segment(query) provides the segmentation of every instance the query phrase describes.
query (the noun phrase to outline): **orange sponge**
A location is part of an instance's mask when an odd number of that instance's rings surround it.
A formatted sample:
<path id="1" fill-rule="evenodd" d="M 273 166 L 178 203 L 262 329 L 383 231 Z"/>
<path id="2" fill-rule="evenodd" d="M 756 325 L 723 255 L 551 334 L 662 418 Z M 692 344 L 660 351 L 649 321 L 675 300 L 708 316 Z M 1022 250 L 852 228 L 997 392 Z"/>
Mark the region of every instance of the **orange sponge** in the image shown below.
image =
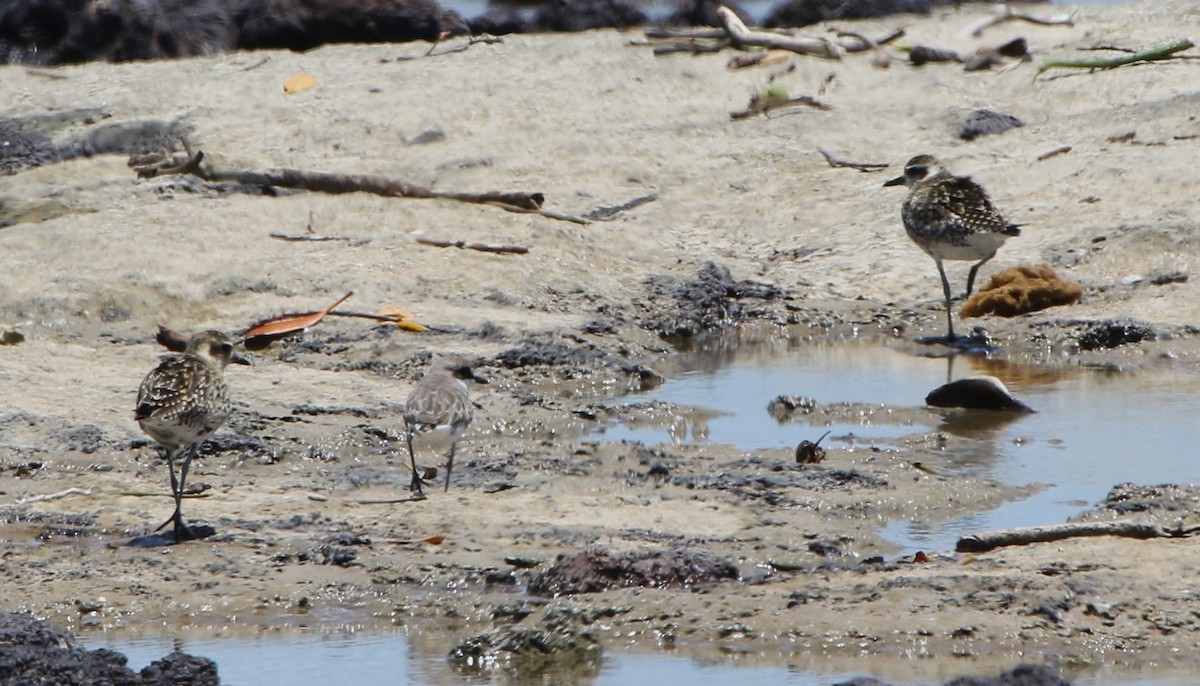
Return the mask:
<path id="1" fill-rule="evenodd" d="M 1008 317 L 1062 305 L 1074 304 L 1082 297 L 1082 287 L 1077 283 L 1062 281 L 1048 265 L 1019 265 L 1002 271 L 991 277 L 985 286 L 965 302 L 960 311 L 961 317 L 973 317 L 991 314 Z"/>

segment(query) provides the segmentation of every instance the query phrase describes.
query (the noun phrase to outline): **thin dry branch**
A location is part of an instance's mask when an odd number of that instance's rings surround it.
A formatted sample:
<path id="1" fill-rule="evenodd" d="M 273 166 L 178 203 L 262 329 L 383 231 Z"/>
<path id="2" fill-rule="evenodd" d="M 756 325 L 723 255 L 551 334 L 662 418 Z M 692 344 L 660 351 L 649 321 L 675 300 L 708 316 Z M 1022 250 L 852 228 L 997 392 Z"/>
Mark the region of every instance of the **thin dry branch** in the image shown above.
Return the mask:
<path id="1" fill-rule="evenodd" d="M 1143 539 L 1166 537 L 1187 537 L 1195 533 L 1198 527 L 1167 529 L 1158 524 L 1147 522 L 1116 521 L 1112 522 L 1076 522 L 1044 526 L 1007 529 L 963 536 L 957 541 L 956 552 L 985 552 L 999 547 L 1057 541 L 1075 537 L 1116 536 Z"/>
<path id="2" fill-rule="evenodd" d="M 843 49 L 835 43 L 825 38 L 811 38 L 781 35 L 749 29 L 735 13 L 727 7 L 722 6 L 717 8 L 717 16 L 728 33 L 734 46 L 739 48 L 756 47 L 787 50 L 798 53 L 833 59 L 841 59 Z"/>
<path id="3" fill-rule="evenodd" d="M 420 244 L 443 248 L 454 247 L 498 254 L 526 254 L 530 251 L 527 247 L 516 245 L 503 245 L 479 243 L 467 243 L 461 240 L 450 240 L 421 237 L 417 237 L 416 241 Z"/>
<path id="4" fill-rule="evenodd" d="M 818 152 L 823 156 L 831 167 L 838 168 L 851 168 L 866 172 L 875 171 L 889 167 L 889 163 L 852 162 L 835 157 L 823 149 L 818 147 Z"/>
<path id="5" fill-rule="evenodd" d="M 1141 62 L 1162 60 L 1176 57 L 1175 53 L 1194 47 L 1194 42 L 1187 38 L 1175 40 L 1164 45 L 1109 59 L 1087 60 L 1054 60 L 1045 62 L 1038 67 L 1037 76 L 1048 70 L 1058 68 L 1066 68 L 1096 70 L 1104 70 Z"/>
<path id="6" fill-rule="evenodd" d="M 792 98 L 779 98 L 773 97 L 769 94 L 756 94 L 751 99 L 746 109 L 731 113 L 731 118 L 735 120 L 743 119 L 777 110 L 805 106 L 823 110 L 830 110 L 830 106 L 809 96 L 799 96 Z"/>
<path id="7" fill-rule="evenodd" d="M 972 37 L 978 37 L 987 29 L 993 26 L 1010 21 L 1020 21 L 1043 26 L 1065 26 L 1070 27 L 1074 26 L 1073 20 L 1074 14 L 1045 18 L 1036 17 L 1022 13 L 1015 12 L 1006 4 L 999 8 L 993 16 L 972 29 L 971 33 Z"/>

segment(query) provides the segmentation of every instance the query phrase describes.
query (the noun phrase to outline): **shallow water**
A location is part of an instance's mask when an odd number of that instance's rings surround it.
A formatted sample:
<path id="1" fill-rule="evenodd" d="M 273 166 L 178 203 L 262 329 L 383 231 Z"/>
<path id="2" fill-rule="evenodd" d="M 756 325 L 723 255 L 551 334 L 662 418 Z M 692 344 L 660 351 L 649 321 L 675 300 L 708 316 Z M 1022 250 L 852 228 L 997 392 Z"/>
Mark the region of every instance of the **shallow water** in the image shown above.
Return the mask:
<path id="1" fill-rule="evenodd" d="M 269 635 L 258 638 L 224 638 L 197 640 L 176 640 L 166 637 L 123 639 L 81 636 L 89 649 L 108 648 L 125 654 L 135 672 L 176 649 L 216 661 L 223 686 L 256 686 L 267 683 L 282 686 L 326 686 L 331 683 L 408 685 L 425 684 L 512 683 L 506 680 L 464 675 L 453 670 L 442 655 L 424 656 L 414 653 L 404 634 L 352 633 Z M 633 686 L 641 684 L 686 683 L 692 686 L 715 686 L 735 683 L 744 686 L 830 686 L 857 676 L 877 676 L 897 686 L 942 683 L 958 675 L 987 673 L 973 668 L 970 662 L 957 661 L 948 671 L 929 662 L 917 663 L 905 659 L 902 669 L 907 677 L 888 676 L 889 667 L 870 660 L 834 673 L 820 673 L 804 662 L 780 666 L 747 666 L 734 663 L 695 660 L 665 653 L 647 654 L 613 654 L 605 655 L 598 675 L 581 675 L 575 683 L 602 686 Z M 1072 676 L 1074 686 L 1181 686 L 1195 683 L 1193 676 L 1152 676 L 1109 671 Z"/>
<path id="2" fill-rule="evenodd" d="M 713 341 L 681 356 L 679 373 L 657 390 L 629 397 L 630 402 L 657 400 L 709 408 L 722 412 L 699 432 L 680 433 L 669 428 L 608 428 L 603 438 L 635 440 L 649 444 L 705 441 L 731 444 L 746 450 L 771 447 L 793 447 L 803 439 L 816 440 L 827 427 L 832 432 L 822 445 L 838 447 L 891 443 L 901 435 L 926 432 L 947 432 L 969 439 L 968 446 L 952 455 L 952 473 L 990 479 L 1014 485 L 1046 485 L 1037 495 L 982 513 L 944 522 L 893 522 L 884 532 L 908 551 L 952 549 L 959 535 L 980 530 L 1061 522 L 1101 501 L 1112 486 L 1127 481 L 1145 485 L 1200 482 L 1200 463 L 1194 459 L 1195 417 L 1200 414 L 1200 373 L 1194 370 L 1120 372 L 1079 368 L 1040 368 L 999 363 L 976 357 L 924 358 L 871 342 L 817 343 L 772 342 L 742 346 L 733 341 Z M 1014 394 L 1039 412 L 1027 415 L 955 410 L 929 412 L 927 425 L 890 424 L 881 411 L 863 417 L 862 423 L 821 427 L 800 423 L 779 424 L 767 414 L 767 402 L 779 395 L 807 395 L 822 404 L 846 402 L 921 408 L 926 394 L 949 379 L 983 374 L 999 377 Z"/>

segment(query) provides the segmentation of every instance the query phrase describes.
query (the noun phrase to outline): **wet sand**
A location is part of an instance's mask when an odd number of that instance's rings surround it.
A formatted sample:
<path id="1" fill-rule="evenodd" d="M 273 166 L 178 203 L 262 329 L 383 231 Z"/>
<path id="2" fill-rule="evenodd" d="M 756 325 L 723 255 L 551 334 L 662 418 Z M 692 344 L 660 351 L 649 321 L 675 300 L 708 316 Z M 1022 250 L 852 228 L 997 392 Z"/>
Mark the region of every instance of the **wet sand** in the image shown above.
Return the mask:
<path id="1" fill-rule="evenodd" d="M 101 113 L 55 132 L 63 140 L 109 121 L 183 120 L 198 148 L 232 166 L 381 174 L 447 190 L 544 191 L 548 208 L 576 216 L 656 192 L 658 199 L 588 225 L 448 201 L 310 194 L 270 197 L 219 193 L 192 178 L 136 179 L 121 155 L 79 159 L 0 178 L 4 217 L 15 224 L 1 230 L 0 329 L 22 331 L 27 341 L 0 350 L 4 610 L 26 610 L 74 629 L 212 634 L 272 627 L 405 625 L 431 651 L 491 624 L 499 608 L 530 602 L 519 587 L 559 554 L 598 544 L 619 552 L 681 547 L 713 553 L 737 563 L 744 580 L 695 591 L 632 588 L 547 602 L 609 610 L 607 647 L 746 654 L 832 665 L 866 656 L 970 656 L 979 669 L 1056 655 L 1080 663 L 1168 660 L 1196 649 L 1193 576 L 1200 557 L 1189 540 L 1080 539 L 965 556 L 933 550 L 927 563 L 902 560 L 878 532 L 889 519 L 951 517 L 1020 496 L 1020 488 L 935 474 L 959 447 L 916 432 L 885 452 L 834 448 L 820 466 L 796 466 L 790 445 L 749 454 L 727 445 L 648 447 L 589 438 L 607 403 L 650 378 L 637 365 L 670 373 L 670 345 L 640 325 L 689 306 L 664 295 L 714 261 L 739 279 L 778 286 L 781 298 L 740 300 L 737 325 L 746 337 L 876 337 L 905 342 L 944 327 L 936 270 L 899 227 L 900 190 L 880 188 L 888 174 L 829 168 L 817 147 L 847 159 L 894 164 L 928 151 L 986 185 L 999 209 L 1024 227 L 980 276 L 1017 264 L 1046 263 L 1086 289 L 1081 303 L 1014 319 L 981 319 L 1010 361 L 1196 369 L 1196 282 L 1154 278 L 1191 271 L 1197 250 L 1194 163 L 1200 132 L 1191 62 L 1171 62 L 1034 78 L 1037 62 L 1101 43 L 1141 48 L 1179 37 L 1185 2 L 1081 8 L 1072 28 L 1004 24 L 973 40 L 967 30 L 987 16 L 983 8 L 844 24 L 872 37 L 907 24 L 909 42 L 967 50 L 1025 35 L 1036 62 L 972 74 L 954 65 L 872 67 L 867 55 L 831 61 L 795 56 L 784 66 L 730 71 L 721 55 L 655 57 L 636 32 L 518 37 L 428 58 L 425 45 L 331 46 L 304 54 L 268 52 L 159 63 L 66 67 L 45 73 L 0 67 L 0 96 L 10 118 L 84 110 Z M 165 466 L 131 417 L 137 384 L 156 362 L 155 327 L 239 329 L 268 314 L 317 309 L 350 290 L 357 311 L 400 305 L 443 331 L 417 335 L 338 318 L 227 373 L 238 411 L 192 471 L 207 497 L 186 500 L 185 515 L 218 530 L 213 539 L 170 547 L 128 547 L 168 515 L 169 499 L 126 494 L 167 491 Z M 454 487 L 420 502 L 372 503 L 408 495 L 399 409 L 433 351 L 476 355 L 493 384 L 476 390 L 477 418 L 456 462 Z M 832 107 L 734 122 L 728 116 L 770 81 Z M 1076 350 L 1078 334 L 1096 321 L 1140 320 L 1159 340 L 1094 352 Z M 1016 115 L 1026 126 L 969 143 L 956 140 L 956 125 L 978 107 Z M 529 255 L 499 255 L 418 245 L 415 236 L 530 247 Z M 733 488 L 705 477 L 782 475 L 762 488 Z M 304 70 L 317 76 L 317 88 L 285 97 L 283 81 Z M 351 240 L 287 243 L 269 235 L 311 233 Z M 844 563 L 810 552 L 815 540 L 852 554 Z M 802 481 L 837 469 L 860 475 L 845 483 Z M 512 571 L 517 586 L 486 583 L 493 571 Z M 647 475 L 654 460 L 670 464 L 668 481 Z M 422 145 L 405 142 L 433 128 L 445 137 Z M 533 570 L 512 569 L 505 558 L 531 559 Z M 965 264 L 950 264 L 952 279 L 965 280 Z"/>

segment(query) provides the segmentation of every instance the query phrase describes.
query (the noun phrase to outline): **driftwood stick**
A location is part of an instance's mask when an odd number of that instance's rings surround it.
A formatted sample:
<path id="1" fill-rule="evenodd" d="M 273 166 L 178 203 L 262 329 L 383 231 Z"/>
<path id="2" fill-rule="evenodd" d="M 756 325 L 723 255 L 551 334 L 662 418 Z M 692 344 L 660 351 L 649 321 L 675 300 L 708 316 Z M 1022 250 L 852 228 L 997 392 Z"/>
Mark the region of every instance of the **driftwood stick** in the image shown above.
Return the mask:
<path id="1" fill-rule="evenodd" d="M 291 242 L 315 242 L 338 241 L 349 241 L 354 240 L 349 237 L 337 236 L 331 236 L 316 234 L 309 234 L 293 235 L 276 232 L 272 232 L 268 234 L 270 238 Z"/>
<path id="2" fill-rule="evenodd" d="M 823 155 L 829 165 L 835 168 L 851 168 L 866 172 L 879 170 L 888 167 L 889 163 L 878 163 L 854 162 L 845 160 L 835 157 L 823 149 L 818 147 L 818 152 Z"/>
<path id="3" fill-rule="evenodd" d="M 422 237 L 417 237 L 416 241 L 421 244 L 444 248 L 451 247 L 500 254 L 526 254 L 530 251 L 527 247 L 516 245 L 501 245 L 478 243 L 467 243 L 461 240 L 450 240 Z"/>
<path id="4" fill-rule="evenodd" d="M 840 35 L 838 43 L 846 53 L 854 53 L 865 52 L 893 42 L 906 35 L 906 30 L 901 27 L 878 39 L 871 39 L 857 33 L 836 29 L 830 29 Z"/>
<path id="5" fill-rule="evenodd" d="M 751 99 L 746 109 L 731 113 L 731 119 L 738 120 L 770 112 L 776 110 L 804 106 L 822 110 L 830 110 L 830 106 L 809 96 L 799 96 L 792 98 L 774 97 L 769 94 L 755 94 Z"/>
<path id="6" fill-rule="evenodd" d="M 829 30 L 838 35 L 839 38 L 850 38 L 858 42 L 855 47 L 861 45 L 866 50 L 870 50 L 874 52 L 874 57 L 872 61 L 874 67 L 885 69 L 890 66 L 890 59 L 878 42 L 860 33 L 840 29 L 832 28 Z M 845 49 L 844 43 L 842 48 Z"/>
<path id="7" fill-rule="evenodd" d="M 1074 26 L 1073 19 L 1074 14 L 1045 18 L 1041 18 L 1013 11 L 1006 3 L 991 17 L 972 29 L 971 35 L 975 37 L 979 36 L 987 29 L 993 26 L 1010 21 L 1020 21 L 1043 26 L 1065 26 L 1070 27 Z"/>
<path id="8" fill-rule="evenodd" d="M 653 27 L 645 30 L 644 34 L 647 38 L 656 39 L 723 39 L 728 35 L 726 31 L 722 29 L 674 29 L 663 27 Z"/>
<path id="9" fill-rule="evenodd" d="M 681 53 L 686 53 L 695 55 L 720 52 L 731 45 L 729 39 L 713 42 L 704 42 L 688 41 L 656 46 L 653 51 L 654 56 L 660 56 Z"/>
<path id="10" fill-rule="evenodd" d="M 362 192 L 388 197 L 398 197 L 422 199 L 446 199 L 469 203 L 494 205 L 508 211 L 538 213 L 549 218 L 588 223 L 583 219 L 543 210 L 544 194 L 537 192 L 516 192 L 494 191 L 478 193 L 436 190 L 404 181 L 376 175 L 356 174 L 339 174 L 292 169 L 258 171 L 215 168 L 201 164 L 205 153 L 197 151 L 181 164 L 174 160 L 153 165 L 149 164 L 135 167 L 139 178 L 152 178 L 156 176 L 172 174 L 190 174 L 210 182 L 231 182 L 249 185 L 285 187 L 334 194 Z"/>
<path id="11" fill-rule="evenodd" d="M 840 46 L 825 38 L 812 38 L 789 36 L 750 30 L 732 10 L 722 6 L 717 8 L 717 15 L 730 37 L 734 46 L 739 48 L 756 47 L 787 50 L 798 53 L 833 59 L 840 59 L 842 54 Z"/>
<path id="12" fill-rule="evenodd" d="M 1117 521 L 1113 522 L 1077 522 L 1035 527 L 1028 527 L 1000 530 L 964 536 L 957 541 L 956 552 L 984 552 L 1000 547 L 1062 540 L 1075 537 L 1104 536 L 1117 536 L 1141 539 L 1164 537 L 1185 537 L 1193 533 L 1194 529 L 1168 530 L 1157 524 L 1146 522 Z"/>
<path id="13" fill-rule="evenodd" d="M 1194 47 L 1194 43 L 1187 38 L 1174 41 L 1161 46 L 1109 59 L 1081 60 L 1053 60 L 1042 63 L 1038 68 L 1037 75 L 1054 68 L 1094 69 L 1103 70 L 1140 62 L 1159 60 L 1171 57 L 1175 53 Z"/>

